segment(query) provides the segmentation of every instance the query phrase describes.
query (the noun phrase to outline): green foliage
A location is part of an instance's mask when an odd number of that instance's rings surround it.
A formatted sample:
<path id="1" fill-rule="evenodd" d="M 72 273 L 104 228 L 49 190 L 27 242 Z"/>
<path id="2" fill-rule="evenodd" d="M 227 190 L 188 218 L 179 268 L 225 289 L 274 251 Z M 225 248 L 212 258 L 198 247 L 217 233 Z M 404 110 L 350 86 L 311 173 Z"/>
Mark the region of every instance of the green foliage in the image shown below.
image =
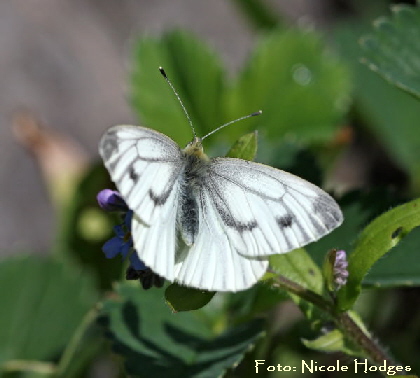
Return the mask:
<path id="1" fill-rule="evenodd" d="M 247 134 L 239 138 L 231 148 L 225 157 L 238 158 L 245 160 L 253 161 L 255 157 L 257 152 L 257 130 L 253 133 Z"/>
<path id="2" fill-rule="evenodd" d="M 268 273 L 265 278 L 269 279 L 273 279 L 273 286 L 276 286 L 274 277 L 277 275 L 281 275 L 292 282 L 300 285 L 305 290 L 309 290 L 314 293 L 322 295 L 323 289 L 323 279 L 320 268 L 315 263 L 313 260 L 303 248 L 300 248 L 289 253 L 270 256 L 270 267 L 275 273 Z M 291 298 L 299 305 L 301 309 L 309 320 L 319 320 L 320 313 L 314 305 L 303 299 L 299 295 L 290 294 Z M 280 287 L 280 290 L 284 290 L 284 287 Z"/>
<path id="3" fill-rule="evenodd" d="M 27 360 L 52 361 L 59 356 L 84 316 L 96 301 L 97 295 L 92 278 L 88 275 L 83 274 L 80 268 L 65 266 L 49 258 L 42 259 L 32 256 L 21 256 L 1 260 L 0 265 L 0 286 L 8 290 L 1 290 L 0 299 L 2 306 L 0 313 L 0 372 L 4 363 L 11 360 Z"/>
<path id="4" fill-rule="evenodd" d="M 419 255 L 418 247 L 420 244 L 420 229 L 417 227 L 405 235 L 401 234 L 396 237 L 398 244 L 387 254 L 374 264 L 363 280 L 363 286 L 389 287 L 416 286 L 420 286 L 420 267 L 418 263 Z M 395 232 L 399 232 L 399 227 Z"/>
<path id="5" fill-rule="evenodd" d="M 347 340 L 346 339 L 341 331 L 337 329 L 335 329 L 324 334 L 313 340 L 302 340 L 303 344 L 309 348 L 323 352 L 329 353 L 334 352 L 342 352 L 348 355 L 355 355 L 354 351 L 346 345 Z"/>
<path id="6" fill-rule="evenodd" d="M 262 0 L 234 0 L 234 2 L 237 6 L 249 20 L 250 22 L 255 28 L 265 30 L 273 29 L 279 22 L 278 17 L 270 7 Z"/>
<path id="7" fill-rule="evenodd" d="M 278 31 L 278 30 L 267 35 L 259 42 L 249 60 L 240 74 L 229 90 L 226 101 L 230 114 L 246 114 L 251 109 L 263 109 L 263 115 L 249 121 L 250 127 L 260 124 L 259 128 L 271 138 L 282 138 L 286 135 L 304 142 L 324 142 L 330 139 L 347 109 L 350 89 L 349 80 L 346 69 L 322 43 L 318 35 L 312 32 L 296 30 Z"/>
<path id="8" fill-rule="evenodd" d="M 420 102 L 384 80 L 364 65 L 360 63 L 360 59 L 365 55 L 358 42 L 361 37 L 370 32 L 370 28 L 359 24 L 349 24 L 337 28 L 333 33 L 338 48 L 343 58 L 348 61 L 353 73 L 354 93 L 353 99 L 354 105 L 353 111 L 357 124 L 366 128 L 384 148 L 396 165 L 404 169 L 408 172 L 415 193 L 419 194 L 420 183 L 419 179 L 420 175 L 420 134 L 417 127 L 420 122 Z M 394 53 L 398 55 L 399 51 Z"/>
<path id="9" fill-rule="evenodd" d="M 375 29 L 373 34 L 363 38 L 361 43 L 365 54 L 364 62 L 372 69 L 392 84 L 404 90 L 420 99 L 420 61 L 419 57 L 420 49 L 420 9 L 413 7 L 402 5 L 398 5 L 391 8 L 392 12 L 392 19 L 382 18 L 375 21 L 374 25 Z"/>
<path id="10" fill-rule="evenodd" d="M 350 86 L 346 69 L 325 47 L 317 35 L 307 31 L 275 31 L 263 38 L 240 75 L 229 87 L 226 83 L 220 62 L 215 53 L 191 36 L 181 32 L 168 33 L 159 40 L 147 38 L 142 39 L 136 44 L 131 83 L 131 97 L 134 108 L 145 125 L 169 135 L 176 141 L 184 144 L 191 139 L 191 133 L 179 103 L 157 69 L 162 64 L 189 112 L 198 135 L 204 135 L 222 123 L 261 109 L 265 110 L 262 115 L 241 122 L 240 128 L 231 127 L 224 130 L 223 135 L 229 135 L 233 141 L 246 130 L 252 131 L 257 126 L 270 136 L 278 138 L 287 134 L 304 141 L 325 141 L 331 138 L 339 122 L 347 109 Z"/>
<path id="11" fill-rule="evenodd" d="M 178 92 L 188 112 L 195 127 L 198 136 L 202 136 L 224 122 L 223 99 L 222 93 L 225 89 L 225 83 L 221 66 L 218 56 L 201 42 L 185 32 L 179 31 L 165 34 L 161 39 L 145 38 L 140 39 L 134 47 L 134 52 L 131 79 L 131 101 L 134 109 L 146 127 L 155 129 L 169 136 L 183 146 L 192 139 L 192 133 L 189 127 L 184 113 L 172 91 L 159 72 L 158 67 L 162 66 Z"/>
<path id="12" fill-rule="evenodd" d="M 420 226 L 420 200 L 418 199 L 395 208 L 378 217 L 373 221 L 363 230 L 358 239 L 354 249 L 349 259 L 349 278 L 348 283 L 339 293 L 340 305 L 342 309 L 349 309 L 360 293 L 362 280 L 375 262 L 392 248 L 414 228 Z M 404 271 L 404 267 L 408 262 L 400 259 L 402 265 L 397 266 L 399 272 Z"/>
<path id="13" fill-rule="evenodd" d="M 320 269 L 313 261 L 310 256 L 306 253 L 305 249 L 301 248 L 289 253 L 270 256 L 270 266 L 276 273 L 280 274 L 310 290 L 321 295 L 323 287 L 323 281 Z"/>
<path id="14" fill-rule="evenodd" d="M 114 351 L 124 356 L 128 373 L 133 376 L 140 377 L 162 376 L 169 377 L 216 377 L 221 375 L 229 368 L 238 364 L 245 352 L 249 350 L 262 335 L 262 322 L 257 320 L 243 324 L 218 335 L 208 327 L 206 323 L 200 320 L 199 313 L 193 312 L 185 312 L 173 314 L 162 299 L 162 294 L 155 290 L 146 291 L 140 295 L 137 287 L 126 284 L 118 286 L 116 299 L 108 299 L 104 304 L 101 321 L 109 331 L 109 337 L 113 345 Z"/>
<path id="15" fill-rule="evenodd" d="M 204 306 L 212 299 L 216 292 L 211 292 L 182 286 L 175 283 L 167 287 L 165 291 L 165 297 L 168 304 L 173 312 L 186 311 L 196 310 Z"/>

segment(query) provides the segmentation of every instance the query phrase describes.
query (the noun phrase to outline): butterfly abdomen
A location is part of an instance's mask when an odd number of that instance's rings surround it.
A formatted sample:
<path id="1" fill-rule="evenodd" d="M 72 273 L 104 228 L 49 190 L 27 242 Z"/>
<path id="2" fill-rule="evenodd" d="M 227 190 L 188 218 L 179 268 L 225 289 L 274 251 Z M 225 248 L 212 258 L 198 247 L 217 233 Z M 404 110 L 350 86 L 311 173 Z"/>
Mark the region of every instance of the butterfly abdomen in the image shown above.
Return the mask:
<path id="1" fill-rule="evenodd" d="M 208 164 L 207 159 L 202 159 L 201 156 L 184 152 L 185 156 L 185 167 L 181 178 L 180 201 L 178 212 L 178 231 L 185 243 L 189 246 L 193 245 L 199 231 L 199 210 L 197 201 L 205 177 Z"/>

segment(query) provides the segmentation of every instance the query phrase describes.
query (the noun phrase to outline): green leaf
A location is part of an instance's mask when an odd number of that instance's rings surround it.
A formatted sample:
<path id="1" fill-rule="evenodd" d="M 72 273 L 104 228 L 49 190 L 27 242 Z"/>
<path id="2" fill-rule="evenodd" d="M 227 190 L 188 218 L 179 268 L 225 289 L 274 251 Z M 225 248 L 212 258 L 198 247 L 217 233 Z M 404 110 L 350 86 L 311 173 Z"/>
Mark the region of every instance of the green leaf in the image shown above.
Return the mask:
<path id="1" fill-rule="evenodd" d="M 168 286 L 165 291 L 165 297 L 168 304 L 174 313 L 175 312 L 197 310 L 208 304 L 215 294 L 215 292 L 213 292 L 191 288 L 179 285 L 175 283 Z"/>
<path id="2" fill-rule="evenodd" d="M 255 132 L 247 134 L 241 137 L 236 141 L 225 157 L 238 158 L 251 161 L 255 158 L 257 151 L 257 138 L 258 134 L 256 130 Z"/>
<path id="3" fill-rule="evenodd" d="M 275 11 L 268 6 L 263 0 L 234 0 L 233 3 L 235 3 L 237 6 L 247 18 L 252 25 L 257 29 L 266 30 L 272 29 L 278 25 L 280 16 L 275 15 Z"/>
<path id="4" fill-rule="evenodd" d="M 309 290 L 321 295 L 323 291 L 323 278 L 319 268 L 303 248 L 299 248 L 289 253 L 274 255 L 269 257 L 270 266 L 275 272 L 300 285 Z M 306 301 L 300 297 L 291 293 L 287 293 L 300 308 L 308 319 L 313 320 L 319 320 L 320 312 L 313 304 Z M 273 273 L 268 273 L 262 278 L 270 280 L 273 276 Z"/>
<path id="5" fill-rule="evenodd" d="M 300 248 L 288 253 L 269 256 L 270 266 L 276 273 L 280 274 L 310 290 L 314 291 L 315 293 L 322 294 L 323 286 L 323 278 L 319 268 L 303 248 Z"/>
<path id="6" fill-rule="evenodd" d="M 263 115 L 244 121 L 249 129 L 256 129 L 257 124 L 271 138 L 284 138 L 286 134 L 290 137 L 306 142 L 310 141 L 319 142 L 330 140 L 339 122 L 348 108 L 348 99 L 350 87 L 348 74 L 346 69 L 331 53 L 327 51 L 324 44 L 316 33 L 297 30 L 275 31 L 263 37 L 260 41 L 245 68 L 232 88 L 227 98 L 228 114 L 237 115 L 250 113 L 250 110 L 262 109 Z M 235 132 L 230 129 L 230 134 Z"/>
<path id="7" fill-rule="evenodd" d="M 401 238 L 407 234 L 414 228 L 420 225 L 420 199 L 399 206 L 385 213 L 378 217 L 367 226 L 360 235 L 357 241 L 354 249 L 349 258 L 349 276 L 347 284 L 338 293 L 339 303 L 340 309 L 346 309 L 350 308 L 357 298 L 361 290 L 361 284 L 364 277 L 375 262 L 397 244 Z"/>
<path id="8" fill-rule="evenodd" d="M 139 377 L 164 376 L 169 378 L 190 376 L 199 377 L 214 377 L 221 376 L 227 369 L 236 365 L 242 358 L 245 352 L 250 349 L 262 334 L 262 322 L 258 321 L 243 324 L 220 335 L 216 336 L 200 318 L 200 310 L 193 312 L 184 312 L 173 314 L 162 300 L 160 292 L 151 290 L 139 293 L 139 288 L 126 284 L 117 286 L 118 298 L 106 300 L 104 304 L 101 322 L 107 329 L 107 334 L 111 339 L 114 351 L 125 357 L 127 373 Z"/>
<path id="9" fill-rule="evenodd" d="M 334 329 L 313 340 L 302 340 L 303 344 L 312 349 L 328 353 L 335 352 L 343 352 L 350 356 L 362 357 L 366 357 L 366 353 L 356 344 L 346 338 L 340 329 Z M 354 322 L 355 322 L 362 332 L 368 337 L 372 337 L 369 333 L 364 324 L 357 313 L 353 311 L 348 311 L 346 315 Z"/>
<path id="10" fill-rule="evenodd" d="M 169 136 L 183 146 L 192 139 L 192 131 L 179 102 L 169 86 L 159 72 L 158 67 L 162 66 L 179 94 L 188 112 L 195 127 L 198 136 L 203 136 L 224 122 L 224 115 L 221 107 L 222 93 L 224 88 L 222 68 L 218 56 L 201 42 L 186 32 L 177 31 L 168 33 L 159 39 L 148 37 L 143 38 L 136 43 L 134 51 L 130 84 L 131 90 L 130 98 L 135 111 L 145 126 L 155 129 Z"/>
<path id="11" fill-rule="evenodd" d="M 329 332 L 328 332 L 313 340 L 302 339 L 302 343 L 309 348 L 319 351 L 328 353 L 335 352 L 342 352 L 348 355 L 354 355 L 358 356 L 361 354 L 355 352 L 347 343 L 342 333 L 339 329 L 335 329 Z"/>
<path id="12" fill-rule="evenodd" d="M 392 6 L 392 15 L 391 19 L 383 18 L 376 20 L 374 24 L 375 30 L 372 34 L 363 38 L 361 44 L 364 51 L 364 57 L 363 62 L 367 64 L 370 69 L 376 72 L 392 84 L 404 90 L 420 99 L 420 8 L 403 5 Z"/>
<path id="13" fill-rule="evenodd" d="M 413 182 L 413 187 L 420 192 L 420 134 L 417 129 L 420 122 L 420 104 L 418 100 L 388 83 L 361 63 L 360 59 L 363 54 L 360 46 L 357 42 L 362 35 L 366 34 L 367 30 L 359 25 L 351 24 L 335 30 L 332 34 L 336 39 L 335 43 L 339 48 L 342 54 L 352 66 L 353 71 L 354 93 L 354 113 L 357 117 L 356 121 L 368 129 L 387 152 L 392 160 L 400 167 L 408 171 Z"/>
<path id="14" fill-rule="evenodd" d="M 420 286 L 420 280 L 419 248 L 420 244 L 420 229 L 416 227 L 400 240 L 396 246 L 391 249 L 389 253 L 376 262 L 363 280 L 363 286 L 386 287 L 415 286 Z M 399 238 L 404 235 L 400 235 Z"/>
<path id="15" fill-rule="evenodd" d="M 176 88 L 197 130 L 197 135 L 203 135 L 215 129 L 218 125 L 262 108 L 264 114 L 257 119 L 243 120 L 240 131 L 255 129 L 255 125 L 262 125 L 269 136 L 283 137 L 286 133 L 290 136 L 296 136 L 301 140 L 325 141 L 330 139 L 338 123 L 347 109 L 349 91 L 350 87 L 347 72 L 341 63 L 325 49 L 324 45 L 315 33 L 296 31 L 270 33 L 261 40 L 251 60 L 236 83 L 227 90 L 220 61 L 216 54 L 199 41 L 187 33 L 179 32 L 168 33 L 160 39 L 144 38 L 138 42 L 135 49 L 131 79 L 131 98 L 134 109 L 147 127 L 152 127 L 170 136 L 181 145 L 190 140 L 192 133 L 179 103 L 157 68 L 162 65 Z M 236 139 L 238 132 L 236 128 L 227 128 L 224 134 Z"/>
<path id="16" fill-rule="evenodd" d="M 283 290 L 279 290 L 269 284 L 269 280 L 262 281 L 246 290 L 234 293 L 229 293 L 227 304 L 225 311 L 229 314 L 229 318 L 234 319 L 235 322 L 240 322 L 247 321 L 276 306 L 282 302 L 290 299 L 290 296 Z"/>
<path id="17" fill-rule="evenodd" d="M 5 289 L 0 291 L 0 301 L 1 305 L 0 318 L 0 365 L 6 361 L 19 359 L 48 361 L 56 357 L 60 354 L 84 316 L 97 300 L 97 294 L 94 288 L 94 284 L 89 276 L 82 275 L 80 270 L 69 266 L 65 266 L 50 259 L 43 259 L 33 256 L 10 258 L 0 261 L 0 286 Z"/>

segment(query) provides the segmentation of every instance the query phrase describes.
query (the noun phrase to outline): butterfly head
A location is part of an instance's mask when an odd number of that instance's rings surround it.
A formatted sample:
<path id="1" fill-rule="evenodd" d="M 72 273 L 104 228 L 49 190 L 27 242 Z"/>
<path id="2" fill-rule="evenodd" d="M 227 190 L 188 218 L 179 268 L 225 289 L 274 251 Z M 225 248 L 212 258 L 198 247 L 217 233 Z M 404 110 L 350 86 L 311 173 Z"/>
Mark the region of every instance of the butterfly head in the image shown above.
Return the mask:
<path id="1" fill-rule="evenodd" d="M 187 145 L 184 149 L 183 152 L 189 155 L 193 155 L 199 158 L 206 159 L 208 159 L 207 155 L 204 152 L 202 144 L 202 138 L 197 137 L 193 137 L 195 138 L 190 142 Z"/>

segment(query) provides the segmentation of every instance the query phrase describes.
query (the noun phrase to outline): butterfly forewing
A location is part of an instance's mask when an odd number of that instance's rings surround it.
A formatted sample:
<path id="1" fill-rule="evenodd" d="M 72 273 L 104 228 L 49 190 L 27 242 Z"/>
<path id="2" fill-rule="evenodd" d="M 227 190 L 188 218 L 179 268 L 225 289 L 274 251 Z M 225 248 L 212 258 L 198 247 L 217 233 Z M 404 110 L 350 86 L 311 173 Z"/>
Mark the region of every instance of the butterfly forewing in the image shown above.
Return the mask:
<path id="1" fill-rule="evenodd" d="M 166 136 L 153 130 L 141 127 L 131 126 L 115 126 L 106 133 L 101 140 L 99 150 L 112 179 L 128 205 L 144 222 L 150 225 L 159 215 L 159 210 L 167 201 L 176 186 L 175 182 L 179 179 L 184 164 L 181 158 L 181 151 L 174 141 Z"/>
<path id="2" fill-rule="evenodd" d="M 287 252 L 317 240 L 341 224 L 342 220 L 342 212 L 333 198 L 316 186 L 298 177 L 283 171 L 257 163 L 236 159 L 217 158 L 213 160 L 208 173 L 205 189 L 209 194 L 218 214 L 218 219 L 222 223 L 232 245 L 243 254 L 249 256 L 261 256 Z"/>
<path id="3" fill-rule="evenodd" d="M 134 246 L 140 258 L 156 273 L 170 280 L 174 280 L 174 263 L 176 244 L 176 220 L 180 190 L 179 186 L 183 163 L 179 147 L 169 137 L 150 129 L 133 126 L 115 126 L 107 131 L 101 140 L 99 150 L 112 179 L 128 205 L 134 213 L 131 229 Z"/>

